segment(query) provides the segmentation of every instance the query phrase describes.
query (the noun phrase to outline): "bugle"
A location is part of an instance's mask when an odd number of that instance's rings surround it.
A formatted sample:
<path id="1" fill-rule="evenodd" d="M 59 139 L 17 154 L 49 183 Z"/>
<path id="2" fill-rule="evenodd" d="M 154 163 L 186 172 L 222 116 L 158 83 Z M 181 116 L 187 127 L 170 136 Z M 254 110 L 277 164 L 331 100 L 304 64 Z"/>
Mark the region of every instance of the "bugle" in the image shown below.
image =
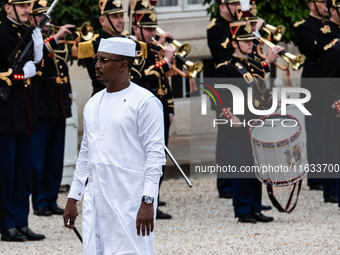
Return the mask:
<path id="1" fill-rule="evenodd" d="M 284 50 L 278 53 L 287 63 L 292 63 L 292 69 L 295 71 L 299 70 L 303 65 L 306 59 L 305 55 L 300 55 L 296 56 Z M 258 33 L 254 32 L 253 33 L 259 41 L 265 44 L 270 48 L 272 49 L 276 46 L 275 44 L 260 36 Z"/>
<path id="2" fill-rule="evenodd" d="M 262 27 L 262 29 L 270 35 L 272 35 L 273 39 L 277 42 L 281 41 L 282 38 L 286 31 L 286 27 L 282 25 L 280 25 L 277 27 L 271 25 L 266 23 L 264 23 Z"/>
<path id="3" fill-rule="evenodd" d="M 90 23 L 91 22 L 84 22 L 81 27 L 77 27 L 71 32 L 75 32 L 77 35 L 78 36 L 82 38 L 82 40 L 87 41 L 91 39 L 94 35 L 94 30 Z M 46 25 L 50 27 L 54 32 L 58 31 L 62 26 L 58 26 L 53 24 L 47 23 Z M 67 40 L 66 42 L 68 42 Z"/>
<path id="4" fill-rule="evenodd" d="M 178 60 L 187 68 L 189 76 L 192 78 L 197 78 L 198 74 L 203 70 L 203 64 L 200 62 L 198 62 L 194 63 L 181 56 L 177 53 L 173 54 L 176 58 Z M 164 49 L 165 47 L 157 42 L 154 37 L 152 39 L 160 48 Z"/>
<path id="5" fill-rule="evenodd" d="M 166 38 L 167 42 L 171 45 L 176 49 L 178 55 L 182 57 L 185 57 L 190 53 L 191 49 L 191 45 L 187 43 L 186 44 L 182 44 L 178 41 L 174 39 L 168 38 Z M 156 30 L 159 35 L 161 35 L 165 33 L 165 31 L 158 27 L 157 26 Z"/>

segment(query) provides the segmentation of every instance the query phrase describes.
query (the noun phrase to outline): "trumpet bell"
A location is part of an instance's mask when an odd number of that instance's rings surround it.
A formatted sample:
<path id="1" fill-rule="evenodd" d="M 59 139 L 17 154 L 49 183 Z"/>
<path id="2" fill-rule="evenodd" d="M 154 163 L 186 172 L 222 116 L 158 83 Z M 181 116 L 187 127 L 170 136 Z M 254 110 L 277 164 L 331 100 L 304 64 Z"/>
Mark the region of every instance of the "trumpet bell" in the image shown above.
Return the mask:
<path id="1" fill-rule="evenodd" d="M 272 35 L 274 40 L 278 42 L 282 39 L 286 31 L 286 27 L 282 25 L 280 25 L 277 27 L 267 24 L 266 23 L 263 27 L 263 30 L 267 32 L 267 33 Z"/>
<path id="2" fill-rule="evenodd" d="M 191 45 L 187 43 L 182 45 L 178 48 L 177 52 L 178 51 L 177 53 L 182 57 L 184 57 L 188 55 L 190 53 L 191 49 Z"/>
<path id="3" fill-rule="evenodd" d="M 76 34 L 81 37 L 84 41 L 87 41 L 93 38 L 94 34 L 94 30 L 92 26 L 91 26 L 89 22 L 84 22 L 81 27 L 77 27 L 76 30 Z"/>
<path id="4" fill-rule="evenodd" d="M 198 74 L 203 70 L 203 64 L 200 62 L 198 62 L 194 63 L 190 61 L 186 61 L 184 64 L 188 69 L 189 76 L 192 78 L 197 78 Z"/>
<path id="5" fill-rule="evenodd" d="M 282 25 L 281 25 L 279 26 L 278 26 L 276 30 L 273 34 L 273 37 L 275 41 L 281 41 L 282 38 L 286 31 L 286 27 Z"/>
<path id="6" fill-rule="evenodd" d="M 297 71 L 303 66 L 306 59 L 305 55 L 300 55 L 296 56 L 290 53 L 286 52 L 283 56 L 284 59 L 288 62 L 292 63 L 292 69 L 295 71 Z"/>
<path id="7" fill-rule="evenodd" d="M 172 46 L 176 49 L 178 55 L 182 57 L 185 57 L 190 53 L 191 49 L 191 45 L 189 43 L 183 44 L 178 41 L 174 39 L 167 38 L 167 40 L 170 44 Z M 159 35 L 161 35 L 165 33 L 165 31 L 158 27 L 157 26 L 156 30 Z"/>

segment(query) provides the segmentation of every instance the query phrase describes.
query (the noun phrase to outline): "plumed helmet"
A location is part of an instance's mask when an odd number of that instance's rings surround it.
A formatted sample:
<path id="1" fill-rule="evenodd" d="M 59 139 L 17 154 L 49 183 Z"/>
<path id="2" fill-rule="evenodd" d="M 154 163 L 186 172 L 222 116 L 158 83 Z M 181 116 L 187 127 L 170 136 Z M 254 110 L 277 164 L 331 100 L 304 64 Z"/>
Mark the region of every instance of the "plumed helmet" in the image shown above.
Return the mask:
<path id="1" fill-rule="evenodd" d="M 30 13 L 31 15 L 35 15 L 40 14 L 46 12 L 49 8 L 47 4 L 48 4 L 48 1 L 46 0 L 37 0 L 33 2 L 32 1 L 30 8 Z"/>
<path id="2" fill-rule="evenodd" d="M 99 0 L 99 15 L 105 15 L 110 14 L 121 13 L 125 12 L 122 5 L 122 0 Z"/>
<path id="3" fill-rule="evenodd" d="M 227 4 L 236 3 L 240 1 L 238 0 L 216 0 L 217 4 Z"/>
<path id="4" fill-rule="evenodd" d="M 156 10 L 155 10 L 154 6 L 156 2 L 157 1 L 152 1 L 153 5 L 152 4 L 151 5 L 149 0 L 133 0 L 132 2 L 132 6 L 134 21 L 134 25 L 136 25 L 140 27 L 158 27 L 157 16 Z"/>
<path id="5" fill-rule="evenodd" d="M 340 0 L 327 0 L 327 6 L 328 10 L 331 8 L 336 8 L 340 7 Z"/>
<path id="6" fill-rule="evenodd" d="M 238 21 L 236 22 L 230 23 L 231 40 L 251 40 L 256 39 L 252 32 L 252 28 L 250 22 L 244 21 Z"/>
<path id="7" fill-rule="evenodd" d="M 13 4 L 17 4 L 30 3 L 34 1 L 35 0 L 4 0 L 4 4 L 11 4 L 11 5 Z"/>

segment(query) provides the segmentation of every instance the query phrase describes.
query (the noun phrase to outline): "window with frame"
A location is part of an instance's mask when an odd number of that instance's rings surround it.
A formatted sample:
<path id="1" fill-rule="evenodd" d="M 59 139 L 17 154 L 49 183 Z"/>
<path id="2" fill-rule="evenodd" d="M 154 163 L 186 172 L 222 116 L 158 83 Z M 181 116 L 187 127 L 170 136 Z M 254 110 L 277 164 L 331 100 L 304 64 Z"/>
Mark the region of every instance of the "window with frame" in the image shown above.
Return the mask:
<path id="1" fill-rule="evenodd" d="M 178 0 L 158 0 L 157 3 L 157 7 L 173 6 L 177 6 L 178 4 Z"/>
<path id="2" fill-rule="evenodd" d="M 187 0 L 188 4 L 203 4 L 203 0 Z"/>

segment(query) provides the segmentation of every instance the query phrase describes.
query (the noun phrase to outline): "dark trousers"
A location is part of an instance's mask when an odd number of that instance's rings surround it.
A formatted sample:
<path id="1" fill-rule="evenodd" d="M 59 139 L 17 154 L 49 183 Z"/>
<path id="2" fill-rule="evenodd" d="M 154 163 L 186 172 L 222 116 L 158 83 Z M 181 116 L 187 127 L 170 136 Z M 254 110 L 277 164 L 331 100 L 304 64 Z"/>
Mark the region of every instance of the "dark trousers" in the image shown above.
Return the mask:
<path id="1" fill-rule="evenodd" d="M 39 118 L 39 131 L 36 135 L 34 150 L 34 167 L 33 186 L 32 201 L 34 210 L 44 207 L 52 207 L 57 206 L 57 200 L 62 178 L 64 154 L 65 134 L 65 118 Z"/>
<path id="2" fill-rule="evenodd" d="M 237 178 L 231 178 L 232 186 L 232 192 L 233 202 L 235 217 L 239 217 L 243 215 L 261 211 L 262 185 L 260 181 L 256 178 L 255 174 L 247 174 L 247 175 L 241 173 L 232 176 Z M 243 136 L 239 137 L 228 137 L 223 140 L 225 151 L 226 162 L 232 166 L 235 166 L 237 170 L 241 170 L 241 166 L 250 166 L 254 165 L 251 145 L 249 136 Z"/>
<path id="3" fill-rule="evenodd" d="M 326 173 L 327 180 L 326 178 L 325 180 L 324 193 L 324 197 L 327 197 L 337 195 L 338 199 L 339 207 L 340 203 L 339 185 L 338 181 L 340 173 L 336 170 L 336 166 L 340 166 L 340 118 L 335 118 L 335 112 L 331 112 L 327 114 L 327 129 L 325 133 L 325 140 L 324 142 L 327 146 L 326 157 L 326 161 L 323 163 L 327 163 L 329 167 L 334 166 L 334 171 Z"/>
<path id="4" fill-rule="evenodd" d="M 33 151 L 34 137 L 31 135 L 18 135 L 0 134 L 0 232 L 13 227 L 22 228 L 28 226 L 29 202 L 29 196 L 31 195 L 32 187 L 33 161 Z"/>
<path id="5" fill-rule="evenodd" d="M 229 178 L 219 178 L 218 176 L 217 181 L 217 187 L 220 198 L 221 197 L 225 194 L 231 191 L 232 191 L 232 180 Z M 220 166 L 222 165 L 220 164 L 216 163 Z"/>
<path id="6" fill-rule="evenodd" d="M 223 139 L 224 140 L 225 131 L 222 127 L 218 126 L 218 130 L 216 146 L 216 164 L 222 167 L 230 164 L 226 161 L 224 145 Z M 218 192 L 220 197 L 227 193 L 232 191 L 232 180 L 223 176 L 224 174 L 217 173 L 217 186 Z M 219 118 L 218 114 L 216 117 Z"/>
<path id="7" fill-rule="evenodd" d="M 317 102 L 312 101 L 305 104 L 306 109 L 311 112 L 312 116 L 305 116 L 305 122 L 307 138 L 307 151 L 308 163 L 317 165 L 318 164 L 324 164 L 326 159 L 326 148 L 327 144 L 326 144 L 322 135 L 326 133 L 326 116 L 323 109 L 320 106 L 320 101 L 315 101 Z M 323 184 L 324 182 L 323 178 L 318 177 L 316 173 L 310 172 L 309 171 L 308 176 L 307 183 L 309 186 L 319 184 Z"/>

